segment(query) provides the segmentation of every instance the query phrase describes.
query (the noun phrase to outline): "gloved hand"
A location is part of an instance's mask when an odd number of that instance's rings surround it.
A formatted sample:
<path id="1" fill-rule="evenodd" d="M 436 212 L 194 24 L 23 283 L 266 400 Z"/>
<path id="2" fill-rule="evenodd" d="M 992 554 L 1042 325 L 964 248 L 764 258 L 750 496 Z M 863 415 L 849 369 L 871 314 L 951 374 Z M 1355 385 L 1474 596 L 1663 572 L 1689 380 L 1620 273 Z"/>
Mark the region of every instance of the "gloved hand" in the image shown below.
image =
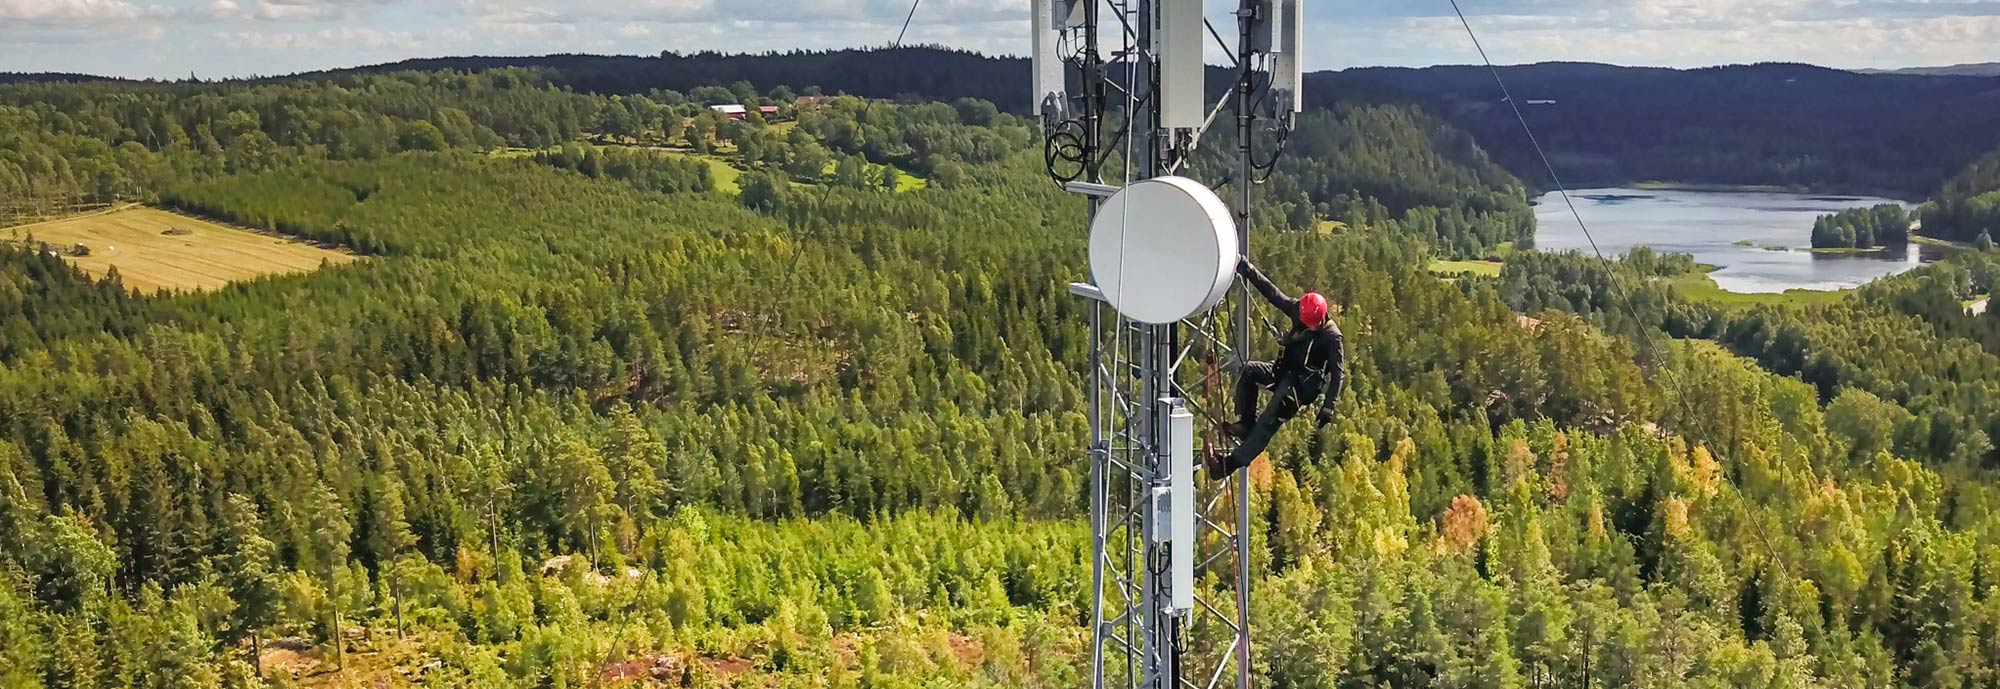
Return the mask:
<path id="1" fill-rule="evenodd" d="M 1247 277 L 1249 273 L 1255 270 L 1254 266 L 1247 257 L 1247 255 L 1241 255 L 1236 266 L 1236 273 L 1240 276 Z"/>
<path id="2" fill-rule="evenodd" d="M 1315 430 L 1322 429 L 1334 422 L 1336 418 L 1335 410 L 1332 407 L 1329 406 L 1320 408 L 1316 416 Z"/>

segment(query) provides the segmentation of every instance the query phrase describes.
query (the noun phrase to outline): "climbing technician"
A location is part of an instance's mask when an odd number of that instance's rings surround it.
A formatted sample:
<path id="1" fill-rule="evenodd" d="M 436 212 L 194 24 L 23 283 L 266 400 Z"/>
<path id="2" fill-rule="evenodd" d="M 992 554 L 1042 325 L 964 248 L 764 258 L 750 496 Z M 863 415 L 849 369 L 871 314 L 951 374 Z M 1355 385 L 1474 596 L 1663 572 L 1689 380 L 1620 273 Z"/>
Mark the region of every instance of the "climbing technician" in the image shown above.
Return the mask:
<path id="1" fill-rule="evenodd" d="M 1225 432 L 1241 441 L 1233 453 L 1212 452 L 1207 460 L 1207 470 L 1213 478 L 1225 477 L 1248 465 L 1265 450 L 1281 427 L 1308 405 L 1319 401 L 1314 428 L 1323 428 L 1335 419 L 1335 406 L 1345 384 L 1344 339 L 1340 328 L 1332 322 L 1328 301 L 1318 292 L 1309 292 L 1296 300 L 1284 294 L 1246 257 L 1241 258 L 1235 270 L 1275 308 L 1293 321 L 1290 330 L 1280 336 L 1280 353 L 1274 361 L 1245 362 L 1240 369 L 1233 400 L 1237 421 L 1224 426 Z M 1260 391 L 1270 390 L 1273 398 L 1260 415 L 1257 410 Z"/>

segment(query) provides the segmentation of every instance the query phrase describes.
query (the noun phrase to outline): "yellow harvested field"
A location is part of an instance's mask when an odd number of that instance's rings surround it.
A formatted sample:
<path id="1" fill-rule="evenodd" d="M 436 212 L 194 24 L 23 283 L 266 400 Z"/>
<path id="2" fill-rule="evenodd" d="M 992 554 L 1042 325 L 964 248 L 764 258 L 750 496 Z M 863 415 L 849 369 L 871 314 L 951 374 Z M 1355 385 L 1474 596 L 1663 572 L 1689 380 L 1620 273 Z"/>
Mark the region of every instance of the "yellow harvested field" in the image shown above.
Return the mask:
<path id="1" fill-rule="evenodd" d="M 204 291 L 218 289 L 230 283 L 268 275 L 311 272 L 326 264 L 340 264 L 358 260 L 353 254 L 326 249 L 292 239 L 266 235 L 143 206 L 127 206 L 105 212 L 1 229 L 0 238 L 17 242 L 28 239 L 60 248 L 81 244 L 89 248 L 89 256 L 65 256 L 93 276 L 102 276 L 114 265 L 127 288 L 144 293 L 159 291 Z"/>

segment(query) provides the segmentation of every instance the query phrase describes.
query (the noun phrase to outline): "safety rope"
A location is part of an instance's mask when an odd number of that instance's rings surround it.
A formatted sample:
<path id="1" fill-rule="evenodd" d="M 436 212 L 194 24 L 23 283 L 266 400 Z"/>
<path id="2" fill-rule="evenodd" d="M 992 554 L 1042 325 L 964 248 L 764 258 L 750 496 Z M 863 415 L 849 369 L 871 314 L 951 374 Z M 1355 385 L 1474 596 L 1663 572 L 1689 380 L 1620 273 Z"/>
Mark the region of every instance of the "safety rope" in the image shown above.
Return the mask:
<path id="1" fill-rule="evenodd" d="M 787 288 L 781 294 L 787 293 L 806 248 L 806 240 L 811 237 L 813 228 L 807 224 L 797 235 L 792 257 L 778 283 L 781 288 Z M 889 49 L 892 53 L 900 48 L 912 23 L 916 12 L 923 0 L 913 0 L 910 9 Z M 864 97 L 864 107 L 858 114 L 855 125 L 856 135 L 864 133 L 869 114 L 877 101 Z M 824 189 L 818 201 L 823 207 L 836 185 L 829 181 L 823 181 Z M 762 361 L 766 353 L 763 349 L 764 345 L 761 340 L 753 352 L 752 364 Z M 800 222 L 794 218 L 788 218 L 788 223 L 795 224 Z"/>
<path id="2" fill-rule="evenodd" d="M 1588 241 L 1596 257 L 1601 261 L 1608 261 L 1599 247 L 1555 169 L 1549 157 L 1539 142 L 1518 104 L 1511 94 L 1495 64 L 1488 55 L 1457 0 L 1448 0 L 1453 10 L 1516 118 L 1529 142 L 1539 157 L 1551 180 L 1555 184 L 1569 211 Z M 1639 317 L 1631 301 L 1629 294 L 1626 298 L 1614 300 L 1623 305 L 1647 348 L 1652 352 L 1655 366 L 1665 375 L 1667 383 L 1678 399 L 1680 410 L 1690 409 L 1685 388 L 1676 372 L 1665 360 L 1663 351 L 1654 340 L 1652 332 Z M 1772 563 L 1778 567 L 1780 576 L 1786 576 L 1786 567 L 1760 521 L 1746 509 L 1743 518 L 1749 522 L 1764 545 Z M 1735 487 L 1740 495 L 1743 487 L 1739 483 Z"/>

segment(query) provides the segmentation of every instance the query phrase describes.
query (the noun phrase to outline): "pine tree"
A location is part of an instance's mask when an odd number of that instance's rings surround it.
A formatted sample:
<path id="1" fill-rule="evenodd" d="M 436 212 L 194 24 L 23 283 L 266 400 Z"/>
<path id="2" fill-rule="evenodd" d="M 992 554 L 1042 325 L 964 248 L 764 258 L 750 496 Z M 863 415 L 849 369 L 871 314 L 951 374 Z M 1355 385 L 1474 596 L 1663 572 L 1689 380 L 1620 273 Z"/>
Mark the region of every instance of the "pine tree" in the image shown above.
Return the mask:
<path id="1" fill-rule="evenodd" d="M 617 483 L 617 504 L 623 512 L 642 523 L 649 523 L 655 518 L 658 500 L 673 489 L 662 477 L 669 463 L 666 447 L 648 431 L 626 403 L 620 401 L 611 408 L 611 419 L 617 435 L 614 451 L 609 458 L 609 469 Z"/>
<path id="2" fill-rule="evenodd" d="M 276 620 L 279 601 L 278 553 L 276 545 L 263 536 L 263 524 L 255 504 L 246 496 L 232 493 L 228 498 L 222 520 L 223 549 L 224 555 L 221 569 L 223 580 L 236 607 L 232 632 L 249 636 L 252 640 L 251 661 L 258 677 L 264 677 L 262 661 L 262 631 Z"/>
<path id="3" fill-rule="evenodd" d="M 9 689 L 24 689 L 41 686 L 43 679 L 40 670 L 46 661 L 44 641 L 40 632 L 32 624 L 33 610 L 25 596 L 15 590 L 11 577 L 0 577 L 0 660 L 0 686 Z"/>
<path id="4" fill-rule="evenodd" d="M 38 579 L 37 598 L 59 613 L 87 613 L 99 611 L 108 599 L 113 575 L 118 561 L 112 550 L 99 540 L 95 532 L 83 518 L 73 515 L 64 517 L 48 516 L 25 544 L 28 569 Z"/>
<path id="5" fill-rule="evenodd" d="M 345 644 L 342 632 L 342 602 L 338 580 L 347 567 L 352 531 L 345 508 L 330 487 L 319 483 L 314 488 L 307 510 L 307 523 L 312 530 L 309 540 L 319 588 L 326 592 L 329 639 L 334 646 L 337 666 L 345 672 Z"/>
<path id="6" fill-rule="evenodd" d="M 552 449 L 546 487 L 554 503 L 561 528 L 570 547 L 580 547 L 587 552 L 592 568 L 596 567 L 616 488 L 600 453 L 576 437 L 561 439 Z"/>
<path id="7" fill-rule="evenodd" d="M 864 159 L 859 156 L 850 155 L 841 157 L 834 174 L 834 183 L 841 187 L 853 189 L 863 189 L 868 187 L 869 183 L 866 177 L 867 165 Z"/>
<path id="8" fill-rule="evenodd" d="M 879 625 L 889 622 L 894 609 L 894 595 L 880 569 L 870 566 L 863 573 L 853 594 L 856 609 L 864 625 Z"/>

